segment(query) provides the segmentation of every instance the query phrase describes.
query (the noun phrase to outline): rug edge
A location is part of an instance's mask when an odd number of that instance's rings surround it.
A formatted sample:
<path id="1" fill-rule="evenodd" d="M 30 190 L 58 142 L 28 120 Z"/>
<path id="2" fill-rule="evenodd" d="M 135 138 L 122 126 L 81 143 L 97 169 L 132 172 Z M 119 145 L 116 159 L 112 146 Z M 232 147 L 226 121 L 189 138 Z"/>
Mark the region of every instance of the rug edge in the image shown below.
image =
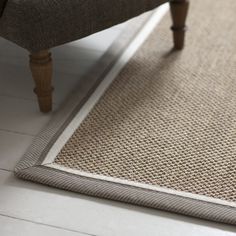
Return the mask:
<path id="1" fill-rule="evenodd" d="M 118 201 L 157 209 L 195 217 L 202 219 L 223 223 L 234 225 L 236 225 L 236 208 L 230 206 L 222 205 L 211 202 L 206 202 L 201 200 L 165 193 L 167 192 L 155 191 L 146 189 L 142 189 L 134 186 L 128 186 L 124 184 L 116 183 L 102 180 L 92 179 L 88 177 L 84 177 L 53 168 L 52 167 L 39 165 L 24 169 L 15 173 L 17 177 L 46 185 L 52 187 L 83 194 L 104 199 L 114 200 Z"/>
<path id="2" fill-rule="evenodd" d="M 101 183 L 87 179 L 76 176 L 76 182 L 70 183 L 70 185 L 65 187 L 60 184 L 59 180 L 61 181 L 66 177 L 61 171 L 55 173 L 55 170 L 49 169 L 47 167 L 40 165 L 40 160 L 34 158 L 35 159 L 29 159 L 29 156 L 25 155 L 25 159 L 22 160 L 17 166 L 15 170 L 15 175 L 21 178 L 48 185 L 53 187 L 57 187 L 63 189 L 86 194 L 98 197 L 106 198 L 125 202 L 143 206 L 152 207 L 168 211 L 180 213 L 186 215 L 194 216 L 199 218 L 231 224 L 236 224 L 235 220 L 236 208 L 230 209 L 230 211 L 226 216 L 225 209 L 225 205 L 223 209 L 219 208 L 213 204 L 210 208 L 203 203 L 196 200 L 191 201 L 188 206 L 183 207 L 186 201 L 185 197 L 183 203 L 183 199 L 176 199 L 176 196 L 170 196 L 171 198 L 169 202 L 157 207 L 152 206 L 151 204 L 160 204 L 163 198 L 166 201 L 167 196 L 166 195 L 158 197 L 156 195 L 154 199 L 147 196 L 147 199 L 145 203 L 141 202 L 144 200 L 138 198 L 137 194 L 141 194 L 136 188 L 132 188 L 134 197 L 129 196 L 130 188 L 128 191 L 126 186 L 119 186 L 123 191 L 127 190 L 127 195 L 122 194 L 118 193 L 115 195 L 109 195 L 111 186 L 106 183 L 101 184 L 105 186 L 101 189 L 105 189 L 109 188 L 109 191 L 100 192 L 96 189 L 96 185 Z M 39 136 L 38 139 L 42 142 L 44 142 L 44 136 Z M 39 150 L 34 150 L 34 154 L 38 154 Z M 178 208 L 178 210 L 171 210 L 168 208 Z M 148 191 L 144 193 L 148 195 L 151 192 Z M 51 175 L 55 176 L 55 179 L 50 177 Z M 199 214 L 199 208 L 203 209 Z M 83 187 L 85 190 L 78 190 Z M 47 173 L 47 177 L 42 173 Z M 57 126 L 55 125 L 50 128 L 54 128 Z M 27 166 L 25 161 L 29 162 Z M 168 205 L 173 203 L 177 205 Z M 112 192 L 116 192 L 115 188 Z M 203 214 L 204 211 L 208 211 Z"/>

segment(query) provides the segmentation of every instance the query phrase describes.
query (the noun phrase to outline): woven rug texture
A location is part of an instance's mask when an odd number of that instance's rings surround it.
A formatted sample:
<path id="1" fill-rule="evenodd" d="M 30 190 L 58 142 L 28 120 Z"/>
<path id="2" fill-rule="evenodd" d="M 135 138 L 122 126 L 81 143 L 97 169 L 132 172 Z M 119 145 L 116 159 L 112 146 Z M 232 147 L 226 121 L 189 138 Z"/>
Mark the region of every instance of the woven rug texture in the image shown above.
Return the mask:
<path id="1" fill-rule="evenodd" d="M 214 2 L 210 0 L 203 1 L 198 0 L 192 1 L 188 21 L 189 29 L 186 40 L 187 45 L 182 52 L 175 52 L 171 50 L 171 34 L 167 29 L 171 23 L 168 15 L 164 19 L 116 79 L 81 125 L 62 149 L 56 159 L 54 163 L 67 167 L 85 172 L 127 180 L 211 197 L 229 201 L 236 201 L 236 69 L 236 52 L 235 41 L 236 35 L 235 18 L 236 2 L 232 0 Z"/>

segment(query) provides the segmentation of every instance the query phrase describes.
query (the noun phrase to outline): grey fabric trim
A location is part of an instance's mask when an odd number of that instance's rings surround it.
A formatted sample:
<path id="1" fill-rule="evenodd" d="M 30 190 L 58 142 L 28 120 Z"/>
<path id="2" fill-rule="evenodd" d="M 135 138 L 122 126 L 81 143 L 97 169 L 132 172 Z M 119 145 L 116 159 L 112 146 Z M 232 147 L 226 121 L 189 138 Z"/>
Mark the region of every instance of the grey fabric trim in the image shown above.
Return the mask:
<path id="1" fill-rule="evenodd" d="M 32 52 L 50 48 L 85 37 L 89 35 L 125 21 L 131 18 L 139 15 L 147 11 L 151 10 L 168 1 L 169 0 L 98 0 L 66 0 L 53 0 L 55 1 L 47 0 L 34 1 L 30 0 L 11 0 L 8 3 L 0 20 L 0 36 L 5 38 Z"/>
<path id="2" fill-rule="evenodd" d="M 129 186 L 123 184 L 119 184 L 107 181 L 103 181 L 80 176 L 43 166 L 34 166 L 36 167 L 29 168 L 17 173 L 17 176 L 33 181 L 39 182 L 43 184 L 66 190 L 82 193 L 93 196 L 130 203 L 142 206 L 150 207 L 168 211 L 180 213 L 184 215 L 194 216 L 200 218 L 224 223 L 236 225 L 236 210 L 235 208 L 214 203 L 206 202 L 199 200 L 176 195 Z"/>

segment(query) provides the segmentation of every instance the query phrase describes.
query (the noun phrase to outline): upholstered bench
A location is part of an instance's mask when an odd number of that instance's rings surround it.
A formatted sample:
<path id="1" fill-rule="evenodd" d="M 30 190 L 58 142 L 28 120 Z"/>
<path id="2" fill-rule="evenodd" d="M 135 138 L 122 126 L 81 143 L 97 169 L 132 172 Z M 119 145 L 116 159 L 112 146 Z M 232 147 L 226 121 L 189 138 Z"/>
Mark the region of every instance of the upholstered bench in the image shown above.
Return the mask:
<path id="1" fill-rule="evenodd" d="M 48 49 L 71 41 L 79 39 L 117 24 L 123 22 L 144 12 L 151 10 L 168 1 L 169 0 L 0 0 L 0 36 L 13 42 L 26 49 L 30 52 L 30 65 L 32 73 L 36 86 L 34 90 L 38 97 L 40 110 L 43 112 L 49 112 L 52 108 L 52 88 L 51 84 L 52 74 L 52 59 Z M 182 49 L 184 43 L 185 21 L 188 9 L 188 0 L 174 0 L 170 2 L 173 24 L 172 29 L 174 32 L 174 44 L 176 49 Z"/>

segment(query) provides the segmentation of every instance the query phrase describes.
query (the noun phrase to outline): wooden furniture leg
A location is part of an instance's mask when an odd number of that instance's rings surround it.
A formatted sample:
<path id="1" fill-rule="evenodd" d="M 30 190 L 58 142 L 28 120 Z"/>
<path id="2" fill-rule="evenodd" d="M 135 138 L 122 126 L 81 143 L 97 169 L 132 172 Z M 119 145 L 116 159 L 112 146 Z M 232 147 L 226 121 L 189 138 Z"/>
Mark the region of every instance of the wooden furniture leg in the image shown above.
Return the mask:
<path id="1" fill-rule="evenodd" d="M 30 66 L 33 78 L 35 82 L 36 88 L 35 86 L 34 92 L 37 94 L 40 111 L 46 113 L 51 111 L 52 109 L 52 93 L 53 89 L 51 84 L 52 82 L 52 61 L 51 54 L 48 50 L 44 50 L 36 53 L 31 53 L 30 56 Z"/>
<path id="2" fill-rule="evenodd" d="M 170 6 L 171 14 L 173 22 L 173 26 L 171 28 L 173 32 L 174 44 L 174 48 L 178 50 L 181 50 L 184 46 L 184 41 L 186 28 L 185 23 L 188 11 L 189 5 L 189 1 L 187 0 L 174 0 L 170 1 Z"/>

